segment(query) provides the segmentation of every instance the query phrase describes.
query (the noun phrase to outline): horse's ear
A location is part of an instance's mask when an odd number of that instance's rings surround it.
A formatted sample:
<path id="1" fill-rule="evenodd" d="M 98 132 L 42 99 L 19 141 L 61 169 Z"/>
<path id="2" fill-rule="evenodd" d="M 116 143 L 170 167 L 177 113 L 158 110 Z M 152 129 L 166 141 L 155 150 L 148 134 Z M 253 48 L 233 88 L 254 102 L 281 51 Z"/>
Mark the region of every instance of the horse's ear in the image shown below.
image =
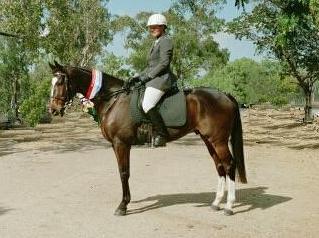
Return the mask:
<path id="1" fill-rule="evenodd" d="M 55 60 L 54 59 L 55 68 L 59 70 L 60 71 L 64 72 L 64 67 L 61 65 Z"/>
<path id="2" fill-rule="evenodd" d="M 57 68 L 61 68 L 61 66 L 55 59 L 54 61 L 55 67 Z"/>
<path id="3" fill-rule="evenodd" d="M 49 62 L 50 63 L 48 63 L 51 69 L 51 70 L 55 70 L 56 68 L 54 65 Z"/>

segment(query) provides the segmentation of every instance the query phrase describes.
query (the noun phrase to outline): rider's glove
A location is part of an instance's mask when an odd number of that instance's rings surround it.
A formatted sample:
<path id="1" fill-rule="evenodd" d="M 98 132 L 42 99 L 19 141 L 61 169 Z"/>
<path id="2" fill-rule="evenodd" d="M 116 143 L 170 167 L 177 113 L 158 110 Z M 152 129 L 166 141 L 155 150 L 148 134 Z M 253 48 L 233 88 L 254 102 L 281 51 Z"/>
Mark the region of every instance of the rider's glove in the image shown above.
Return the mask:
<path id="1" fill-rule="evenodd" d="M 141 75 L 139 77 L 140 81 L 144 82 L 144 83 L 148 82 L 151 78 L 146 74 Z"/>

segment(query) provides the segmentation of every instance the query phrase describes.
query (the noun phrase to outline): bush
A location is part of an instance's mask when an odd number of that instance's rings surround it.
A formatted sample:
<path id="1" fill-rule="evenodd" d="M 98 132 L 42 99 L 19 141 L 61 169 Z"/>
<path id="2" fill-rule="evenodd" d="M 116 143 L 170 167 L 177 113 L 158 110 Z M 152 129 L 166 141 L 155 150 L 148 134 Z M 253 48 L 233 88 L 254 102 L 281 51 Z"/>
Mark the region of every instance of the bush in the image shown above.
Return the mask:
<path id="1" fill-rule="evenodd" d="M 47 111 L 47 105 L 49 97 L 50 87 L 50 80 L 46 79 L 42 80 L 39 84 L 34 86 L 33 91 L 34 93 L 21 104 L 20 108 L 20 112 L 22 116 L 22 120 L 27 123 L 31 126 L 34 126 L 39 123 L 42 118 L 46 115 Z"/>
<path id="2" fill-rule="evenodd" d="M 296 93 L 297 91 L 297 86 L 290 77 L 282 77 L 280 65 L 276 62 L 272 61 L 262 61 L 261 64 L 250 59 L 243 58 L 227 64 L 225 67 L 216 69 L 214 72 L 210 72 L 201 79 L 194 80 L 190 81 L 192 86 L 209 86 L 231 94 L 242 104 L 257 104 L 267 102 L 269 102 L 274 105 L 280 105 L 287 104 Z"/>

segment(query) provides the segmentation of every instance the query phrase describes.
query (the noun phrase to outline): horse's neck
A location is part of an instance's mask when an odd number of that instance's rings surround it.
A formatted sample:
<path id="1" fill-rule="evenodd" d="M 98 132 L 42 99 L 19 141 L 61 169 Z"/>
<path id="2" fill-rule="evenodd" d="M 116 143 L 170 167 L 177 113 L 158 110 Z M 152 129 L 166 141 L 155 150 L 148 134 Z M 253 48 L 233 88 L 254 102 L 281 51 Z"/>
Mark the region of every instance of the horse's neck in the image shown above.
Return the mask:
<path id="1" fill-rule="evenodd" d="M 70 73 L 77 83 L 76 84 L 76 92 L 81 94 L 86 95 L 87 92 L 91 84 L 92 77 L 92 73 L 84 69 L 80 69 L 74 70 L 76 68 L 72 67 L 71 68 Z M 107 93 L 111 93 L 116 91 L 122 88 L 124 81 L 121 80 L 110 75 L 103 73 L 102 82 L 102 87 L 99 92 Z"/>
<path id="2" fill-rule="evenodd" d="M 121 89 L 124 83 L 125 82 L 121 80 L 110 75 L 108 75 L 103 73 L 103 87 L 104 91 L 113 92 L 117 91 L 117 90 Z"/>
<path id="3" fill-rule="evenodd" d="M 96 97 L 98 98 L 94 99 L 95 108 L 100 116 L 100 118 L 102 114 L 107 112 L 117 100 L 118 99 L 109 95 L 111 95 L 122 89 L 124 83 L 125 82 L 121 80 L 110 75 L 104 74 L 103 72 L 103 82 L 100 96 L 102 97 Z M 103 94 L 106 94 L 106 97 L 103 97 Z"/>

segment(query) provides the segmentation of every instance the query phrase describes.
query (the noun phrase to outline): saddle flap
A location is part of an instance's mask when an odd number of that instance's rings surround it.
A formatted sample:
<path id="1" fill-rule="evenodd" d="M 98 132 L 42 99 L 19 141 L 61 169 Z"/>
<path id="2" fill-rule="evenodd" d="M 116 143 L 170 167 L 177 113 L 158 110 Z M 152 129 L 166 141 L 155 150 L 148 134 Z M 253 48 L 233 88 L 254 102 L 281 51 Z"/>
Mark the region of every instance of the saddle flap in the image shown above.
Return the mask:
<path id="1" fill-rule="evenodd" d="M 173 94 L 169 93 L 161 100 L 157 106 L 166 126 L 169 127 L 180 127 L 185 125 L 187 120 L 186 117 L 187 112 L 186 109 L 186 99 L 183 91 L 178 91 Z M 146 123 L 150 123 L 150 120 L 146 116 L 142 108 L 142 102 L 145 90 L 145 89 L 138 88 L 140 89 L 134 89 L 131 95 L 131 100 L 130 104 L 131 114 L 133 121 L 137 124 Z"/>

